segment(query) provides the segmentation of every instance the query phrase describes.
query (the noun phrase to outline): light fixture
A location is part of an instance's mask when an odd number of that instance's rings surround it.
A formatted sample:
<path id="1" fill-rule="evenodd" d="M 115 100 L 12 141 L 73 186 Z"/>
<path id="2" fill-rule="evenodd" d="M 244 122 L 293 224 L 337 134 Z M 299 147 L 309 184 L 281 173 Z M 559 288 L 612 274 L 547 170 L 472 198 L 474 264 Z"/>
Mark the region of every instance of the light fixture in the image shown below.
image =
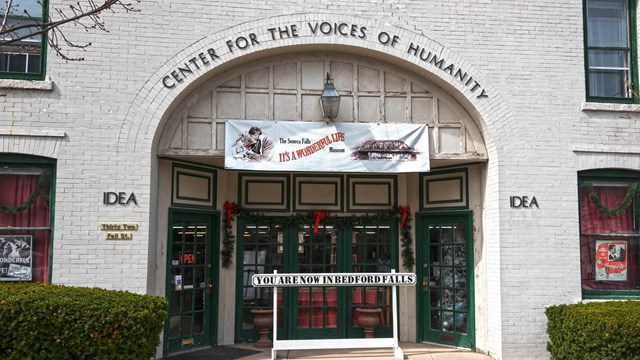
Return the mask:
<path id="1" fill-rule="evenodd" d="M 335 119 L 338 114 L 339 105 L 340 101 L 340 95 L 335 88 L 333 83 L 333 79 L 331 79 L 329 73 L 327 73 L 323 91 L 320 98 L 320 102 L 322 114 L 324 118 Z"/>

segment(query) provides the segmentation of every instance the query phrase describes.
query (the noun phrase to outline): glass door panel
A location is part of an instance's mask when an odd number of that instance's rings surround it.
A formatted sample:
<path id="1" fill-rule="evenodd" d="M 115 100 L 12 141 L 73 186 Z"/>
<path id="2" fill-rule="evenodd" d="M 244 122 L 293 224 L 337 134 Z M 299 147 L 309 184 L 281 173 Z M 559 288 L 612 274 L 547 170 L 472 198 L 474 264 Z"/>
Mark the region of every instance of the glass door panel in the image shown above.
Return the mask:
<path id="1" fill-rule="evenodd" d="M 240 314 L 240 326 L 237 333 L 241 341 L 252 341 L 257 340 L 259 336 L 254 326 L 251 310 L 256 309 L 273 309 L 273 288 L 256 288 L 251 285 L 251 278 L 255 274 L 273 273 L 274 269 L 281 273 L 284 272 L 283 256 L 284 252 L 284 228 L 272 225 L 251 223 L 245 224 L 239 229 L 242 240 L 239 244 L 242 248 L 242 260 L 239 264 L 238 272 L 241 276 L 242 282 L 238 298 L 241 299 Z M 284 295 L 283 288 L 278 288 L 278 328 L 283 329 L 283 313 Z"/>
<path id="2" fill-rule="evenodd" d="M 453 345 L 470 347 L 471 342 L 470 331 L 473 327 L 471 301 L 471 288 L 468 280 L 471 275 L 471 249 L 472 243 L 466 217 L 433 217 L 429 216 L 421 234 L 427 238 L 423 240 L 423 281 L 422 285 L 423 311 L 423 317 L 426 340 Z"/>
<path id="3" fill-rule="evenodd" d="M 351 260 L 353 272 L 390 272 L 392 267 L 391 263 L 392 253 L 392 230 L 390 225 L 368 225 L 354 226 L 352 231 Z M 392 320 L 391 301 L 391 287 L 352 287 L 351 292 L 351 322 L 352 328 L 350 332 L 355 335 L 362 331 L 358 322 L 359 314 L 356 309 L 361 308 L 381 308 L 379 324 L 375 331 L 374 336 L 390 336 Z"/>
<path id="4" fill-rule="evenodd" d="M 169 312 L 165 335 L 165 353 L 169 352 L 211 345 L 210 329 L 213 320 L 209 318 L 213 304 L 213 267 L 212 246 L 213 220 L 212 216 L 191 214 L 187 215 L 175 212 L 173 216 L 173 220 L 170 235 L 168 261 L 169 269 L 167 285 L 167 295 L 169 302 Z"/>
<path id="5" fill-rule="evenodd" d="M 334 287 L 301 287 L 292 289 L 297 292 L 297 315 L 296 330 L 292 334 L 297 338 L 303 338 L 310 336 L 315 338 L 322 337 L 328 338 L 337 336 L 338 298 L 338 289 Z M 317 233 L 313 235 L 313 227 L 308 225 L 298 225 L 296 237 L 297 243 L 297 260 L 291 272 L 298 273 L 326 273 L 337 272 L 337 230 L 332 226 L 320 226 Z"/>

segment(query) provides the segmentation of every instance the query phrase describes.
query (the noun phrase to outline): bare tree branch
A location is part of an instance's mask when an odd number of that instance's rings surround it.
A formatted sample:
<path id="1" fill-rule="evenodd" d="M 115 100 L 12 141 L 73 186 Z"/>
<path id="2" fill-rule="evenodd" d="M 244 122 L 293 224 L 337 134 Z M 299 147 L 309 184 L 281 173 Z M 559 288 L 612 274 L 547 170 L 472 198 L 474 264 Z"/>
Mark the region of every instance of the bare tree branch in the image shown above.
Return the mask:
<path id="1" fill-rule="evenodd" d="M 0 35 L 1 37 L 1 33 L 4 29 L 9 15 L 10 10 L 12 7 L 12 1 L 14 0 L 8 0 L 7 3 L 7 8 L 5 11 L 5 12 L 2 23 L 0 26 Z"/>
<path id="2" fill-rule="evenodd" d="M 61 29 L 63 25 L 71 23 L 85 29 L 85 31 L 96 30 L 109 32 L 100 14 L 107 10 L 114 12 L 116 7 L 128 12 L 140 12 L 133 6 L 142 0 L 129 0 L 133 2 L 125 2 L 125 0 L 105 0 L 101 5 L 94 0 L 87 0 L 83 3 L 78 2 L 69 6 L 68 10 L 55 9 L 51 12 L 56 14 L 56 20 L 46 22 L 32 16 L 25 10 L 24 13 L 30 21 L 12 25 L 9 21 L 11 18 L 12 0 L 7 0 L 7 6 L 0 30 L 0 48 L 18 43 L 24 40 L 39 36 L 47 36 L 48 45 L 64 60 L 83 60 L 83 58 L 72 58 L 63 53 L 63 46 L 78 49 L 85 49 L 92 43 L 79 44 L 68 38 Z"/>

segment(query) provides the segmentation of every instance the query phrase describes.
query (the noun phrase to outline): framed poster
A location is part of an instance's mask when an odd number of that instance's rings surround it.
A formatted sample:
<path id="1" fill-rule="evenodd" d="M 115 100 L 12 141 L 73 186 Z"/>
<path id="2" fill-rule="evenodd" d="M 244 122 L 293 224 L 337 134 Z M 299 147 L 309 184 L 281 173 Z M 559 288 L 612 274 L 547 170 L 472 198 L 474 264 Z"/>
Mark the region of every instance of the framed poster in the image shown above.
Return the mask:
<path id="1" fill-rule="evenodd" d="M 33 264 L 32 253 L 32 235 L 0 235 L 0 281 L 31 281 Z"/>
<path id="2" fill-rule="evenodd" d="M 595 280 L 600 281 L 627 281 L 627 241 L 596 240 L 596 262 L 596 276 Z"/>

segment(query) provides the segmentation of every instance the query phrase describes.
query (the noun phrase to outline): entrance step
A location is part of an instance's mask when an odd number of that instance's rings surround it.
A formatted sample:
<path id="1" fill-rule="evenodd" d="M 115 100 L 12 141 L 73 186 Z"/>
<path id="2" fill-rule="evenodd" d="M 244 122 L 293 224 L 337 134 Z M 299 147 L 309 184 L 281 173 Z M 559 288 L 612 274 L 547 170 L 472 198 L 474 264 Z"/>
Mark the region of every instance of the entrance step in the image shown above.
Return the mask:
<path id="1" fill-rule="evenodd" d="M 396 360 L 391 349 L 384 348 L 382 349 L 347 349 L 325 350 L 312 350 L 278 351 L 278 359 L 317 360 L 339 359 L 348 360 Z M 400 346 L 405 355 L 405 360 L 492 360 L 492 358 L 484 354 L 473 352 L 466 349 L 422 343 L 401 342 Z M 271 360 L 271 350 L 268 349 L 260 353 L 241 358 L 241 360 Z M 256 349 L 249 344 L 235 345 L 236 346 Z"/>

